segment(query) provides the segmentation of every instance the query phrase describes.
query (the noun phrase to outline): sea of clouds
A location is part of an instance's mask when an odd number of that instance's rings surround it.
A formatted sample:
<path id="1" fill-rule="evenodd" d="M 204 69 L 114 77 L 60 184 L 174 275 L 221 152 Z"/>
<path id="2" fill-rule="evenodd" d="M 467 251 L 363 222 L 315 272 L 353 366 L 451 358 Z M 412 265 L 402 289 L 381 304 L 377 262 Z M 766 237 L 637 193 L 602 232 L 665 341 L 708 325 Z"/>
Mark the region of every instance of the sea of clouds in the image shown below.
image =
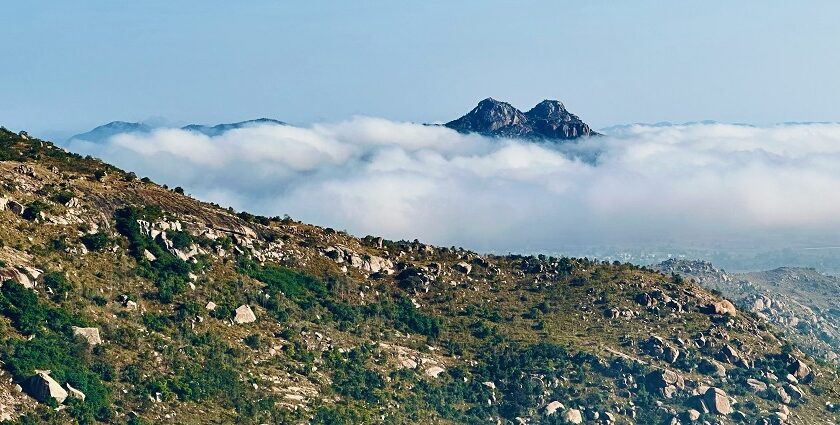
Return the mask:
<path id="1" fill-rule="evenodd" d="M 268 216 L 290 214 L 294 219 L 348 231 L 357 235 L 375 234 L 394 239 L 418 239 L 436 244 L 462 246 L 481 251 L 561 251 L 582 246 L 679 244 L 683 246 L 785 246 L 791 243 L 820 245 L 840 243 L 840 124 L 793 124 L 762 127 L 720 124 L 698 124 L 655 126 L 636 125 L 612 128 L 609 136 L 583 139 L 575 143 L 556 144 L 465 135 L 443 127 L 359 117 L 347 121 L 306 127 L 267 125 L 232 130 L 215 137 L 176 129 L 158 129 L 149 133 L 118 134 L 104 142 L 69 141 L 68 149 L 89 154 L 171 186 L 180 186 L 197 198 Z"/>

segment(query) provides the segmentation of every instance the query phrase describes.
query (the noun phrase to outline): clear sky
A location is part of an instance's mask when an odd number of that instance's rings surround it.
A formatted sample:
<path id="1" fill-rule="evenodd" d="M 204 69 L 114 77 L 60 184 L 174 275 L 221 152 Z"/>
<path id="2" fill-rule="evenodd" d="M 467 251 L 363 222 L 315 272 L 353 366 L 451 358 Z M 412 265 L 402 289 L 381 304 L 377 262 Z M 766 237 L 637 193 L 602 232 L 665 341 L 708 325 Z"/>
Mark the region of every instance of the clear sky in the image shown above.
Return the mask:
<path id="1" fill-rule="evenodd" d="M 132 1 L 32 1 L 4 3 L 0 32 L 0 125 L 49 135 L 84 130 L 111 120 L 139 121 L 159 116 L 176 123 L 214 123 L 266 116 L 298 124 L 345 119 L 358 114 L 421 122 L 441 121 L 456 118 L 486 96 L 504 99 L 525 110 L 543 98 L 558 98 L 596 128 L 619 123 L 709 119 L 760 124 L 788 121 L 840 121 L 840 1 L 613 1 L 350 1 Z"/>

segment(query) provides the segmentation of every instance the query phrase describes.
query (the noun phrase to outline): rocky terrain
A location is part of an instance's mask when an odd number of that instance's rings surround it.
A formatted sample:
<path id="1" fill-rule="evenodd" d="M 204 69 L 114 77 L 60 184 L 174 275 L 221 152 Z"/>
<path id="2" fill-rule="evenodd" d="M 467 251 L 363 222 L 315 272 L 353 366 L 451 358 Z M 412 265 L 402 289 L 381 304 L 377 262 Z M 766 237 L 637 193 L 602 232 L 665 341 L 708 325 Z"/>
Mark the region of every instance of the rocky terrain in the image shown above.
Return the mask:
<path id="1" fill-rule="evenodd" d="M 281 217 L 262 217 L 191 199 L 178 187 L 170 189 L 91 158 L 68 153 L 50 143 L 2 129 L 0 133 L 0 323 L 2 373 L 0 405 L 1 419 L 19 423 L 253 423 L 634 424 L 742 423 L 757 424 L 836 424 L 840 386 L 837 369 L 802 352 L 775 325 L 684 278 L 626 264 L 540 256 L 487 256 L 456 247 L 431 246 L 418 241 L 392 241 L 373 236 L 359 237 Z"/>
<path id="2" fill-rule="evenodd" d="M 544 100 L 528 111 L 524 113 L 507 103 L 488 98 L 481 101 L 472 111 L 460 118 L 445 124 L 448 127 L 463 132 L 472 132 L 495 137 L 507 137 L 528 138 L 558 141 L 575 139 L 586 136 L 597 135 L 590 127 L 575 115 L 567 111 L 563 103 L 555 100 Z"/>
<path id="3" fill-rule="evenodd" d="M 840 278 L 823 274 L 811 268 L 784 267 L 762 272 L 744 273 L 730 273 L 717 269 L 707 261 L 669 260 L 660 264 L 656 268 L 665 273 L 677 273 L 696 280 L 705 287 L 718 291 L 735 302 L 739 307 L 754 314 L 759 318 L 785 331 L 801 348 L 819 359 L 836 364 L 840 355 Z"/>

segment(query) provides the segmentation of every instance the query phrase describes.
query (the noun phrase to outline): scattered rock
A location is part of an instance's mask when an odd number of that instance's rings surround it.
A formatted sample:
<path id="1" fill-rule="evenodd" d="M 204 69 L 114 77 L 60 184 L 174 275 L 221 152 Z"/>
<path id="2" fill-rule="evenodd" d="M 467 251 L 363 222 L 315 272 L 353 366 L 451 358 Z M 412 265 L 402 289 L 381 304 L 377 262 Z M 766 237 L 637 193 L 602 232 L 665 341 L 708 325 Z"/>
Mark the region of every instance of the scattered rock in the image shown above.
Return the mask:
<path id="1" fill-rule="evenodd" d="M 144 250 L 143 253 L 144 257 L 149 261 L 152 262 L 156 261 L 157 258 L 149 251 L 148 250 Z"/>
<path id="2" fill-rule="evenodd" d="M 439 366 L 433 366 L 428 368 L 424 371 L 425 375 L 429 377 L 436 378 L 442 373 L 446 370 L 445 369 Z"/>
<path id="3" fill-rule="evenodd" d="M 713 413 L 724 415 L 728 415 L 732 413 L 732 410 L 729 397 L 722 389 L 711 387 L 706 390 L 703 396 L 703 400 L 705 404 L 710 410 Z"/>
<path id="4" fill-rule="evenodd" d="M 460 262 L 456 264 L 453 267 L 455 270 L 465 274 L 469 274 L 472 268 L 473 267 L 469 264 L 465 262 Z"/>
<path id="5" fill-rule="evenodd" d="M 798 359 L 794 359 L 788 367 L 788 371 L 799 380 L 804 380 L 810 377 L 812 372 L 810 367 L 802 361 Z"/>
<path id="6" fill-rule="evenodd" d="M 41 402 L 46 402 L 52 398 L 59 404 L 63 403 L 68 396 L 68 392 L 57 382 L 50 376 L 50 371 L 36 371 L 36 375 L 30 378 L 26 383 L 26 390 L 32 397 Z"/>
<path id="7" fill-rule="evenodd" d="M 236 309 L 235 312 L 234 322 L 238 324 L 244 324 L 251 323 L 256 321 L 256 317 L 250 306 L 246 305 L 242 305 Z"/>
<path id="8" fill-rule="evenodd" d="M 545 406 L 545 415 L 549 416 L 554 414 L 557 410 L 561 410 L 566 408 L 565 407 L 561 402 L 555 400 L 549 403 Z"/>
<path id="9" fill-rule="evenodd" d="M 68 383 L 65 383 L 68 393 L 69 396 L 75 398 L 79 399 L 82 401 L 84 401 L 86 397 L 84 393 L 81 391 L 73 387 Z"/>
<path id="10" fill-rule="evenodd" d="M 562 419 L 563 419 L 565 423 L 572 424 L 583 424 L 583 418 L 580 410 L 576 409 L 569 409 L 564 411 L 562 415 Z"/>
<path id="11" fill-rule="evenodd" d="M 80 336 L 86 340 L 91 345 L 97 345 L 102 343 L 99 332 L 99 328 L 89 327 L 84 328 L 73 326 L 72 328 L 74 336 Z"/>
<path id="12" fill-rule="evenodd" d="M 729 301 L 724 299 L 720 301 L 711 303 L 707 307 L 707 311 L 709 314 L 726 315 L 733 317 L 737 315 L 737 310 L 735 306 Z"/>

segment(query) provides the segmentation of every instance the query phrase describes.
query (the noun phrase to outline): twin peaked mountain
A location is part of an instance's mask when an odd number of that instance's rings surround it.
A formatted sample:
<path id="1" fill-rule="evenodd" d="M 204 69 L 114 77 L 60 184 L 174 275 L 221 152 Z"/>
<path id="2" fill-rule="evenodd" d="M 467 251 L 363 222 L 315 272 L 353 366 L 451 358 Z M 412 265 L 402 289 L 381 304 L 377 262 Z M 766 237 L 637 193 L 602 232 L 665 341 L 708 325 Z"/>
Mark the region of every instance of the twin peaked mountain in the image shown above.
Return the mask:
<path id="1" fill-rule="evenodd" d="M 529 138 L 551 140 L 569 140 L 581 137 L 599 135 L 577 116 L 567 111 L 563 103 L 556 100 L 544 100 L 528 111 L 524 113 L 507 103 L 488 98 L 483 100 L 469 113 L 453 121 L 446 123 L 445 126 L 460 132 L 473 132 L 489 136 L 500 137 Z"/>

